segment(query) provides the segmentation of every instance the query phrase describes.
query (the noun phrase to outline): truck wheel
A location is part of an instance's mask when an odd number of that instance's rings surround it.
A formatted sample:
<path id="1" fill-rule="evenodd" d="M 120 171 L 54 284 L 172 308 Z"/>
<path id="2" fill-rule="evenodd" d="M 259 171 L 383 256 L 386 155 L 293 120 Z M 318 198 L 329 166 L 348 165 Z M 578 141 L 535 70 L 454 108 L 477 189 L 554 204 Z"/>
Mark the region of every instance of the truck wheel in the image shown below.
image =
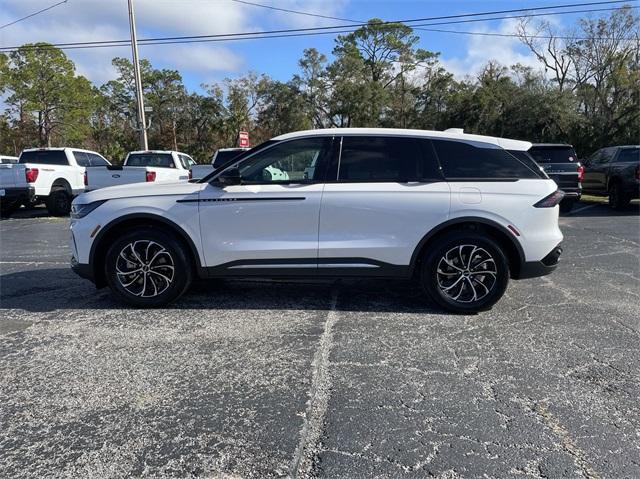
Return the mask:
<path id="1" fill-rule="evenodd" d="M 72 199 L 71 197 L 64 188 L 57 188 L 52 190 L 46 201 L 46 206 L 50 215 L 55 216 L 67 216 L 70 212 Z"/>
<path id="2" fill-rule="evenodd" d="M 504 294 L 509 280 L 509 265 L 506 257 L 500 246 L 492 238 L 476 233 L 457 232 L 444 235 L 429 249 L 422 262 L 421 269 L 421 285 L 430 298 L 446 310 L 456 313 L 468 314 L 490 309 Z"/>
<path id="3" fill-rule="evenodd" d="M 139 228 L 128 232 L 117 239 L 107 251 L 105 265 L 107 283 L 116 298 L 133 306 L 150 308 L 163 306 L 179 298 L 190 286 L 193 274 L 188 254 L 183 245 L 173 236 L 162 231 L 150 228 Z"/>
<path id="4" fill-rule="evenodd" d="M 572 210 L 576 200 L 572 199 L 568 200 L 562 200 L 560 204 L 560 212 L 564 213 L 568 213 Z"/>
<path id="5" fill-rule="evenodd" d="M 625 195 L 619 182 L 617 180 L 611 184 L 609 191 L 608 202 L 610 206 L 614 209 L 619 210 L 624 209 L 628 205 L 630 201 L 630 197 Z"/>

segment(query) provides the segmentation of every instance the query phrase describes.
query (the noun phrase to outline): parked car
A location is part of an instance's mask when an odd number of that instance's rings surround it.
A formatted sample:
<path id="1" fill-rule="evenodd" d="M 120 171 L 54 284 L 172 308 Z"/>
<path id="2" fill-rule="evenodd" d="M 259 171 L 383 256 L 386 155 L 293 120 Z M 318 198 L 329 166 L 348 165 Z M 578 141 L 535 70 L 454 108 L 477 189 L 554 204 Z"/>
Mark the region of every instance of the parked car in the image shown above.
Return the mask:
<path id="1" fill-rule="evenodd" d="M 630 145 L 626 146 L 616 146 L 599 149 L 584 162 L 585 166 L 583 185 L 584 192 L 593 195 L 608 196 L 610 206 L 616 209 L 622 209 L 633 199 L 639 198 L 640 194 L 640 145 Z"/>
<path id="2" fill-rule="evenodd" d="M 0 164 L 11 164 L 18 163 L 18 157 L 5 155 L 0 155 Z"/>
<path id="3" fill-rule="evenodd" d="M 0 166 L 0 213 L 2 217 L 8 217 L 14 212 L 23 204 L 28 204 L 32 202 L 35 195 L 33 184 L 37 178 L 39 172 L 38 169 L 32 168 L 27 169 L 24 165 L 12 163 L 2 163 Z"/>
<path id="4" fill-rule="evenodd" d="M 24 164 L 27 170 L 37 170 L 37 174 L 32 182 L 35 190 L 35 203 L 44 202 L 50 214 L 56 216 L 63 216 L 70 213 L 72 198 L 85 191 L 85 173 L 86 167 L 100 165 L 109 165 L 108 161 L 98 153 L 92 151 L 73 148 L 39 148 L 35 149 L 24 149 L 19 158 L 19 163 Z"/>
<path id="5" fill-rule="evenodd" d="M 244 152 L 249 150 L 249 148 L 223 148 L 217 150 L 212 157 L 209 165 L 193 165 L 191 169 L 193 179 L 198 179 L 203 178 L 213 172 L 214 169 L 218 168 Z"/>
<path id="6" fill-rule="evenodd" d="M 584 171 L 584 167 L 579 161 L 573 146 L 568 144 L 534 144 L 528 152 L 565 194 L 565 196 L 560 205 L 560 212 L 570 212 L 576 202 L 580 199 L 582 192 L 582 184 Z"/>
<path id="7" fill-rule="evenodd" d="M 153 182 L 172 182 L 190 179 L 190 171 L 195 162 L 191 157 L 183 153 L 175 151 L 168 151 L 152 150 L 150 151 L 138 151 L 130 152 L 125 159 L 122 166 L 113 165 L 102 168 L 92 168 L 87 171 L 86 179 L 87 191 L 93 190 L 105 187 L 134 183 Z"/>
<path id="8" fill-rule="evenodd" d="M 506 151 L 528 151 L 530 142 L 452 132 L 391 129 L 329 129 L 297 132 L 279 136 L 245 153 L 241 158 L 199 182 L 127 185 L 86 193 L 74 201 L 71 226 L 72 269 L 100 287 L 108 285 L 118 299 L 140 307 L 161 306 L 182 296 L 194 278 L 243 277 L 364 277 L 417 279 L 434 302 L 451 311 L 466 313 L 488 309 L 502 297 L 510 277 L 517 279 L 545 275 L 555 269 L 561 253 L 557 206 L 564 196 L 555 183 L 532 161 L 522 161 Z M 287 174 L 288 180 L 275 180 L 264 171 L 272 166 Z"/>

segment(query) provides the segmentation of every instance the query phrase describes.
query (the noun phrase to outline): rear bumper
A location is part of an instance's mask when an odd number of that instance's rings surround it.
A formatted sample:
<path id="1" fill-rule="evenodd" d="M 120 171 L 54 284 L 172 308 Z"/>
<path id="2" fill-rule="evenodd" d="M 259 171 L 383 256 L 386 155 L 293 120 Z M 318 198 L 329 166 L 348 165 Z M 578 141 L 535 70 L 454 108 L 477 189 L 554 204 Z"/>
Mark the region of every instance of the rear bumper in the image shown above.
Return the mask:
<path id="1" fill-rule="evenodd" d="M 556 269 L 563 250 L 560 244 L 559 244 L 546 256 L 541 261 L 524 262 L 521 264 L 519 274 L 513 279 L 525 279 L 547 275 L 551 273 Z"/>
<path id="2" fill-rule="evenodd" d="M 0 198 L 2 198 L 2 201 L 11 202 L 20 201 L 29 202 L 33 200 L 35 196 L 35 191 L 33 187 L 25 187 L 21 188 L 0 188 L 5 192 Z"/>

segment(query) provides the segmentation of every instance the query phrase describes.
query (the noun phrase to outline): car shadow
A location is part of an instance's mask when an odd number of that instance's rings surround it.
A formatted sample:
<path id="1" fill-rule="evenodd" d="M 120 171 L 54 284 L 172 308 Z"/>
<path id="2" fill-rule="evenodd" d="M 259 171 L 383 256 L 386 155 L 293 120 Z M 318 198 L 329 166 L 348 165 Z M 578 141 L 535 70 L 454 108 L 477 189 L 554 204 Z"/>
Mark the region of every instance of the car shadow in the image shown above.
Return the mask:
<path id="1" fill-rule="evenodd" d="M 637 200 L 632 202 L 623 209 L 619 210 L 615 210 L 604 203 L 588 202 L 577 202 L 571 212 L 561 214 L 561 217 L 604 217 L 627 216 L 640 216 L 640 204 Z"/>
<path id="2" fill-rule="evenodd" d="M 342 279 L 338 280 L 228 280 L 195 281 L 188 292 L 178 300 L 162 309 L 170 310 L 328 310 L 368 312 L 442 313 L 446 313 L 429 301 L 417 284 L 407 281 Z M 132 309 L 114 299 L 108 288 L 96 290 L 91 283 L 79 278 L 67 268 L 51 268 L 14 272 L 0 276 L 0 311 L 14 309 L 36 312 L 50 312 L 58 310 L 113 310 Z"/>

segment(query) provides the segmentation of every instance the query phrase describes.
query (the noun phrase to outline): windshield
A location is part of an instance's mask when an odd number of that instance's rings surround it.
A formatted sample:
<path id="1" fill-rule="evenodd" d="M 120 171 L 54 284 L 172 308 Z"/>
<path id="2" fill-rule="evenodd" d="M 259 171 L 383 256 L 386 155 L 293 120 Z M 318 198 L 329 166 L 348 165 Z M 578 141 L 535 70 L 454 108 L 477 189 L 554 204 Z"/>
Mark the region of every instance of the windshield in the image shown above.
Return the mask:
<path id="1" fill-rule="evenodd" d="M 572 163 L 577 161 L 577 156 L 572 146 L 544 147 L 538 147 L 534 146 L 528 151 L 537 163 Z"/>
<path id="2" fill-rule="evenodd" d="M 126 166 L 158 167 L 163 168 L 175 168 L 175 166 L 172 155 L 169 153 L 135 153 L 129 155 L 126 161 Z"/>

